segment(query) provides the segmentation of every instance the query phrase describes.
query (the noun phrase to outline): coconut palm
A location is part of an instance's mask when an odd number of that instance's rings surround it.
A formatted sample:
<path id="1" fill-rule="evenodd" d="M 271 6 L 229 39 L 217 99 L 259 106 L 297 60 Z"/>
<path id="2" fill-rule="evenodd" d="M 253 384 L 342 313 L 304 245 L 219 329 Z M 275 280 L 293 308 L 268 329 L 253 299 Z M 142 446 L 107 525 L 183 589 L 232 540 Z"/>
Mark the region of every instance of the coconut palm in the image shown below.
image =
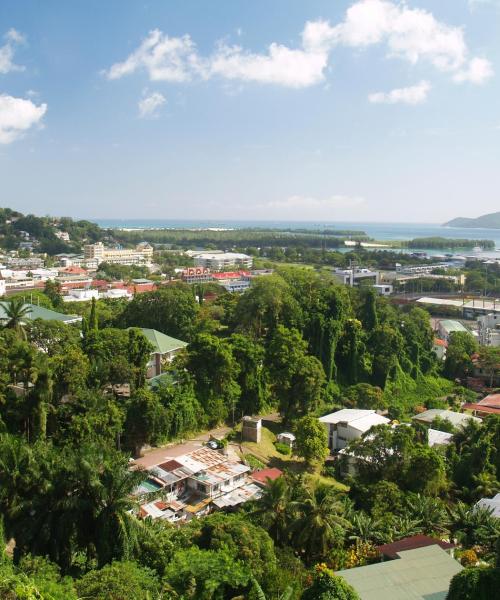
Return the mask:
<path id="1" fill-rule="evenodd" d="M 471 507 L 462 502 L 459 502 L 449 509 L 450 519 L 450 530 L 453 537 L 466 547 L 471 547 L 475 545 L 491 546 L 500 535 L 500 520 L 492 516 L 492 509 L 485 507 Z"/>
<path id="2" fill-rule="evenodd" d="M 291 508 L 297 516 L 289 528 L 295 546 L 305 553 L 307 562 L 326 555 L 329 549 L 339 544 L 343 539 L 346 532 L 350 527 L 350 522 L 344 517 L 345 509 L 344 504 L 341 500 L 337 491 L 328 484 L 319 483 L 304 489 L 303 498 L 291 503 Z"/>
<path id="3" fill-rule="evenodd" d="M 273 481 L 268 480 L 264 493 L 258 504 L 258 509 L 253 513 L 260 516 L 263 525 L 276 543 L 280 544 L 286 542 L 290 515 L 291 489 L 285 477 L 281 477 Z"/>
<path id="4" fill-rule="evenodd" d="M 31 311 L 30 306 L 25 303 L 23 299 L 19 298 L 14 298 L 9 301 L 3 303 L 4 316 L 1 320 L 3 323 L 4 327 L 15 330 L 23 339 L 26 339 L 26 333 L 24 329 L 24 322 Z"/>

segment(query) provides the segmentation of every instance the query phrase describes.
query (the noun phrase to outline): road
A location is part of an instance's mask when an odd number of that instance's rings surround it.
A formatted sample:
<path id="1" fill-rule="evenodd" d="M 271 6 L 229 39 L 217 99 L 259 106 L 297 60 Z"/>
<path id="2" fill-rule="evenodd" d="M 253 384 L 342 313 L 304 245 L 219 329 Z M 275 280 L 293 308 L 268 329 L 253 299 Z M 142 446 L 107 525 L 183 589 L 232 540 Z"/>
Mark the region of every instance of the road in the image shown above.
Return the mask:
<path id="1" fill-rule="evenodd" d="M 134 460 L 135 463 L 146 468 L 154 466 L 173 458 L 193 451 L 199 448 L 213 436 L 217 438 L 223 438 L 232 428 L 225 426 L 213 429 L 181 443 L 175 443 L 159 448 L 155 448 L 147 451 L 143 457 Z"/>
<path id="2" fill-rule="evenodd" d="M 230 432 L 232 428 L 227 426 L 222 426 L 200 434 L 191 439 L 186 440 L 180 443 L 172 443 L 163 447 L 155 448 L 145 452 L 143 457 L 135 459 L 135 464 L 148 468 L 162 463 L 169 459 L 174 458 L 193 451 L 203 446 L 212 436 L 216 438 L 223 438 Z M 276 412 L 270 414 L 261 416 L 263 421 L 279 421 L 279 416 Z"/>

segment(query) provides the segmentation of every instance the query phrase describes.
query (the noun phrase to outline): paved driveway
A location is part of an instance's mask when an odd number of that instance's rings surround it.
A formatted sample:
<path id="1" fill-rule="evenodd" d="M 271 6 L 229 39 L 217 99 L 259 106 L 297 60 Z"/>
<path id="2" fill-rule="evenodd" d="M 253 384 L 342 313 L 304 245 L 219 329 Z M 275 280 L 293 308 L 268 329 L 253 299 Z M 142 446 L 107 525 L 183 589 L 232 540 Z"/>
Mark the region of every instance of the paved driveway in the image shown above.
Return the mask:
<path id="1" fill-rule="evenodd" d="M 157 465 L 168 459 L 174 458 L 193 451 L 203 446 L 204 442 L 208 441 L 211 435 L 218 438 L 224 437 L 231 429 L 230 427 L 221 427 L 209 431 L 194 438 L 181 443 L 177 443 L 154 449 L 147 451 L 143 457 L 135 459 L 135 463 L 144 467 L 149 467 Z"/>

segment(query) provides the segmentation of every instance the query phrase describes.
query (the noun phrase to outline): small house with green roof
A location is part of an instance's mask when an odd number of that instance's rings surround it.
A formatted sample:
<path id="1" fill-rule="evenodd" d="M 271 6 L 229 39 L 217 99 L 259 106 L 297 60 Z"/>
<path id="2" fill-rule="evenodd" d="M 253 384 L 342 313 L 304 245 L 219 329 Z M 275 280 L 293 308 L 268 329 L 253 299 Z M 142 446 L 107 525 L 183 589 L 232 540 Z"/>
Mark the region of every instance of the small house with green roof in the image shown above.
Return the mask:
<path id="1" fill-rule="evenodd" d="M 72 315 L 60 313 L 50 309 L 33 304 L 27 303 L 23 306 L 29 309 L 23 318 L 30 321 L 38 319 L 45 320 L 53 320 L 68 324 L 78 323 L 82 321 L 82 317 L 77 315 Z M 0 325 L 7 318 L 6 307 L 9 302 L 3 301 L 0 304 Z"/>
<path id="2" fill-rule="evenodd" d="M 176 354 L 189 345 L 185 342 L 169 336 L 155 329 L 141 328 L 142 332 L 154 348 L 151 359 L 147 367 L 147 377 L 148 379 L 162 375 L 164 365 L 172 361 Z"/>

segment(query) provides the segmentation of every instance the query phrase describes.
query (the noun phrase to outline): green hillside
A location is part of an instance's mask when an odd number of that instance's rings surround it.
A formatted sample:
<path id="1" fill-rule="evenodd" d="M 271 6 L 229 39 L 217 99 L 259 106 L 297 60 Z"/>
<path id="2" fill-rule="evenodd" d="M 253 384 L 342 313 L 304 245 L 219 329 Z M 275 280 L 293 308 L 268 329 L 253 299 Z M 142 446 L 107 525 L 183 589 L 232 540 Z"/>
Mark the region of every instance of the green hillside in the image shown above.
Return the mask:
<path id="1" fill-rule="evenodd" d="M 500 212 L 494 212 L 496 213 L 491 213 L 475 218 L 461 218 L 463 217 L 456 218 L 444 224 L 444 226 L 466 228 L 485 228 L 500 229 Z"/>

